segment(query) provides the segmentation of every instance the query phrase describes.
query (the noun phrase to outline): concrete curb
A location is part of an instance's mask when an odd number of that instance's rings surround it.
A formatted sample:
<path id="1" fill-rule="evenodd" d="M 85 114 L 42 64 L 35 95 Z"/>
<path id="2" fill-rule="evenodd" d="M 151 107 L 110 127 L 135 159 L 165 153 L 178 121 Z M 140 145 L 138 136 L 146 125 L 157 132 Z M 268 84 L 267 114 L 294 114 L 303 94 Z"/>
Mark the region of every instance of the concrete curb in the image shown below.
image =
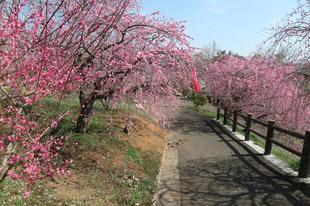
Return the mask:
<path id="1" fill-rule="evenodd" d="M 160 169 L 157 179 L 157 192 L 154 196 L 152 203 L 152 206 L 177 206 L 181 205 L 180 188 L 179 182 L 178 151 L 178 145 L 175 145 L 172 147 L 169 146 L 169 139 L 168 139 L 162 159 L 162 163 Z"/>
<path id="2" fill-rule="evenodd" d="M 167 154 L 166 155 L 168 148 L 168 143 L 166 143 L 163 155 L 161 159 L 161 164 L 158 175 L 157 175 L 156 179 L 157 191 L 154 195 L 152 201 L 152 206 L 155 206 L 158 200 L 159 194 L 158 188 L 159 188 L 161 174 L 162 172 L 162 165 L 165 158 Z"/>

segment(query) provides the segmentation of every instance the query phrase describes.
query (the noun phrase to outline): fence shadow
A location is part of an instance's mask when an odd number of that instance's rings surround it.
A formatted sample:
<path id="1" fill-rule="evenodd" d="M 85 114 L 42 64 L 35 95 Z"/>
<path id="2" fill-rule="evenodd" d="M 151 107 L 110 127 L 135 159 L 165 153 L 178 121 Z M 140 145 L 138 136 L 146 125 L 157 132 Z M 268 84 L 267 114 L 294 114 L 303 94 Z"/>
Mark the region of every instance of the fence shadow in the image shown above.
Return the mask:
<path id="1" fill-rule="evenodd" d="M 310 205 L 310 189 L 309 185 L 294 182 L 291 177 L 286 176 L 280 172 L 277 168 L 262 157 L 262 155 L 256 154 L 242 142 L 233 138 L 229 133 L 226 133 L 210 120 L 206 120 L 207 125 L 204 126 L 208 128 L 200 131 L 214 132 L 220 140 L 224 143 L 232 150 L 234 154 L 230 156 L 216 157 L 210 157 L 201 159 L 189 160 L 180 165 L 180 184 L 182 205 L 214 205 L 218 206 L 249 205 L 253 206 L 260 205 L 265 205 L 269 206 L 278 205 L 294 205 L 299 206 L 306 205 Z M 246 150 L 246 155 L 243 154 Z M 242 152 L 239 150 L 245 150 Z"/>

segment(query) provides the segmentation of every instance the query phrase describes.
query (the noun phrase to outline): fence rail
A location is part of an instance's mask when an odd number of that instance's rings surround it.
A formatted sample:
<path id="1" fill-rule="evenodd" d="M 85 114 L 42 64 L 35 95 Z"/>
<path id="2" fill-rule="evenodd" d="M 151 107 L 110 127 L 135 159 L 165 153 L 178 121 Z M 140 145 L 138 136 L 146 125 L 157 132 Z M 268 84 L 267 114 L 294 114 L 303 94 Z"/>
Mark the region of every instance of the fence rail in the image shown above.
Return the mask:
<path id="1" fill-rule="evenodd" d="M 302 134 L 292 131 L 276 126 L 275 121 L 270 120 L 266 123 L 254 118 L 252 118 L 252 114 L 249 113 L 245 115 L 237 111 L 233 111 L 232 118 L 228 115 L 228 108 L 221 109 L 218 105 L 217 108 L 217 113 L 216 117 L 218 121 L 222 115 L 223 119 L 223 123 L 225 126 L 228 122 L 228 120 L 232 120 L 232 131 L 235 132 L 237 131 L 237 126 L 240 126 L 244 128 L 245 136 L 245 141 L 250 141 L 250 134 L 252 133 L 264 139 L 265 139 L 265 148 L 264 155 L 270 155 L 272 150 L 273 144 L 278 146 L 285 150 L 294 154 L 301 157 L 300 163 L 300 167 L 298 173 L 298 177 L 305 178 L 310 177 L 310 131 L 306 131 L 305 134 Z M 302 152 L 298 151 L 275 140 L 274 139 L 274 135 L 275 131 L 277 131 L 303 141 Z M 264 135 L 252 128 L 252 122 L 260 125 L 267 129 L 266 135 Z M 238 117 L 242 117 L 245 121 L 245 125 L 239 122 L 238 121 Z M 223 115 L 221 112 L 223 110 Z"/>

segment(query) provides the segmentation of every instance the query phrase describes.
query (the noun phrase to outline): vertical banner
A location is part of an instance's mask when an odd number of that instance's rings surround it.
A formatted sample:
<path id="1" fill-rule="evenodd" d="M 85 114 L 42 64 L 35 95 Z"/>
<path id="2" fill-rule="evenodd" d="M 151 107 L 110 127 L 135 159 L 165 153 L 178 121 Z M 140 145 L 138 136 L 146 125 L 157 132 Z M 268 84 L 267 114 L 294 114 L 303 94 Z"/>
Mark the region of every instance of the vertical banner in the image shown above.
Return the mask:
<path id="1" fill-rule="evenodd" d="M 196 93 L 200 92 L 201 88 L 199 83 L 198 78 L 197 72 L 195 68 L 193 68 L 192 71 L 192 79 L 195 93 Z"/>

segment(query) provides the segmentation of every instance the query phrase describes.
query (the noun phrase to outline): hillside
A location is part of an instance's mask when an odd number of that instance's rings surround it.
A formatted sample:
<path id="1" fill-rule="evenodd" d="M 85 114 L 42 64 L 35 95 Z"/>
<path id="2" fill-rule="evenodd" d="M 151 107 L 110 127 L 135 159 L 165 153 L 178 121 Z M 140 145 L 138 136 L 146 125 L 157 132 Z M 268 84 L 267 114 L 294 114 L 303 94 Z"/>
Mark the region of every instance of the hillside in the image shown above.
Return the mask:
<path id="1" fill-rule="evenodd" d="M 62 152 L 61 158 L 66 158 L 74 160 L 70 167 L 71 175 L 67 177 L 56 177 L 38 184 L 30 196 L 27 200 L 23 199 L 22 194 L 24 185 L 11 181 L 7 181 L 4 189 L 0 194 L 0 205 L 7 205 L 102 205 L 150 205 L 156 190 L 156 178 L 159 170 L 160 162 L 165 146 L 165 137 L 167 133 L 140 111 L 111 110 L 103 112 L 102 107 L 99 103 L 95 105 L 95 115 L 92 120 L 90 128 L 87 134 L 78 134 L 74 133 L 74 121 L 76 117 L 77 109 L 77 100 L 73 99 L 67 99 L 61 103 L 60 110 L 70 107 L 72 115 L 67 117 L 54 132 L 59 135 L 64 135 L 68 137 L 65 147 Z M 43 113 L 52 115 L 52 111 L 57 105 L 57 100 L 50 98 L 43 101 L 37 107 L 43 109 L 37 111 L 38 114 Z M 129 133 L 123 132 L 126 125 L 126 118 L 129 114 L 132 117 L 133 125 Z M 111 118 L 113 123 L 108 126 L 105 120 Z"/>

